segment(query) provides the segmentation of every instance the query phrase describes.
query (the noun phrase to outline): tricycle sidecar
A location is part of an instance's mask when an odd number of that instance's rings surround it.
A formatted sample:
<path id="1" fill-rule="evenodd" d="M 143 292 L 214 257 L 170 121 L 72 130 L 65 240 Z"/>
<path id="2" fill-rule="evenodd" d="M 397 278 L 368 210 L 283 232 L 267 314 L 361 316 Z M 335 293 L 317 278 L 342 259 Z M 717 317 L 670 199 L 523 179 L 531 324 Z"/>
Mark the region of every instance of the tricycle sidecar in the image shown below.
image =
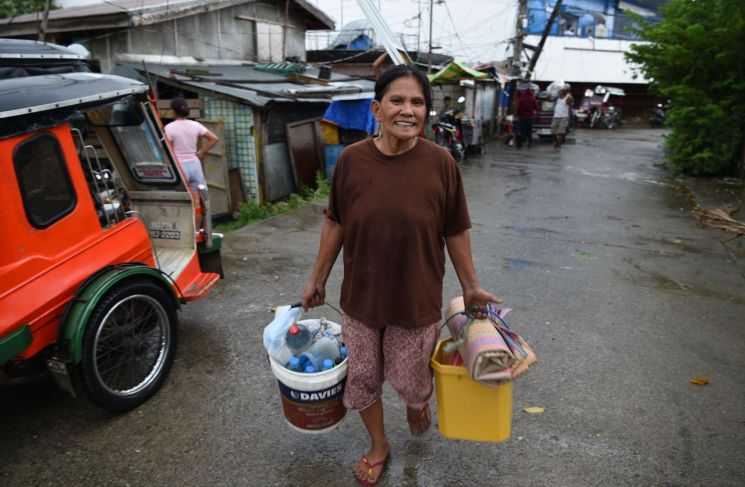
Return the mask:
<path id="1" fill-rule="evenodd" d="M 159 118 L 148 95 L 148 87 L 131 79 L 91 73 L 67 73 L 0 80 L 0 185 L 0 219 L 5 233 L 0 244 L 0 385 L 24 381 L 43 364 L 60 386 L 74 394 L 81 391 L 97 405 L 120 412 L 140 405 L 160 389 L 173 360 L 177 335 L 177 310 L 183 303 L 205 296 L 219 280 L 219 275 L 201 267 L 199 253 L 219 249 L 220 236 L 205 228 L 196 228 L 196 214 L 208 208 L 207 193 L 193 194 L 165 138 Z"/>

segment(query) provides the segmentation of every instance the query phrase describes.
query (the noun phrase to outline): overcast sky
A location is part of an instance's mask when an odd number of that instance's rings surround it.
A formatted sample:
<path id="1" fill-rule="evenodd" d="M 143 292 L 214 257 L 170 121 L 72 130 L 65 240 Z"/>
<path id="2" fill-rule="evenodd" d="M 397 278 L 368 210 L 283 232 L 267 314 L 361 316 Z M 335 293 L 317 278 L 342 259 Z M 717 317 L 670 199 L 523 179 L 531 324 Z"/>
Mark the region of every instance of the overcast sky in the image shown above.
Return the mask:
<path id="1" fill-rule="evenodd" d="M 437 52 L 453 55 L 456 59 L 469 62 L 501 60 L 505 58 L 506 40 L 514 36 L 517 0 L 447 0 L 438 6 L 435 2 L 433 10 L 433 45 L 443 46 Z M 382 15 L 394 33 L 406 33 L 406 48 L 414 50 L 419 31 L 420 48 L 423 52 L 427 52 L 429 29 L 429 0 L 372 0 L 375 5 L 379 4 Z M 335 21 L 338 30 L 342 25 L 365 17 L 356 0 L 307 0 L 323 11 Z M 421 32 L 417 19 L 421 7 Z"/>

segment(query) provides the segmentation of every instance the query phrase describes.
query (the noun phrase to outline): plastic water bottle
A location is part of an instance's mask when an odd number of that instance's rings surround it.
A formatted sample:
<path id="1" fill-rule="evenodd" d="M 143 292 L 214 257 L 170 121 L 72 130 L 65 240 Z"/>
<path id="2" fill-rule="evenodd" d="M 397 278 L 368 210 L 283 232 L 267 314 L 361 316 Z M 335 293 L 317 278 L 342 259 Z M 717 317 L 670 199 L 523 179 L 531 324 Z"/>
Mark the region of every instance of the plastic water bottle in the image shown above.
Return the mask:
<path id="1" fill-rule="evenodd" d="M 342 345 L 340 348 L 340 353 L 339 357 L 335 359 L 335 363 L 338 365 L 342 363 L 347 357 L 347 350 L 346 346 Z"/>
<path id="2" fill-rule="evenodd" d="M 294 323 L 289 328 L 285 336 L 285 345 L 296 355 L 298 355 L 310 347 L 312 340 L 312 336 L 308 328 L 301 324 Z"/>
<path id="3" fill-rule="evenodd" d="M 330 359 L 325 359 L 323 362 L 322 369 L 323 371 L 331 369 L 335 366 L 334 360 Z"/>
<path id="4" fill-rule="evenodd" d="M 316 371 L 315 367 L 311 364 L 310 364 L 306 366 L 304 370 L 305 373 L 315 373 Z"/>
<path id="5" fill-rule="evenodd" d="M 286 368 L 292 371 L 298 372 L 302 370 L 300 367 L 300 357 L 296 356 L 293 356 L 288 362 L 286 366 Z"/>
<path id="6" fill-rule="evenodd" d="M 333 337 L 328 337 L 324 335 L 314 342 L 309 349 L 304 352 L 301 356 L 307 357 L 310 364 L 312 364 L 316 370 L 321 370 L 324 360 L 329 359 L 334 360 L 341 355 L 339 353 L 338 341 Z"/>

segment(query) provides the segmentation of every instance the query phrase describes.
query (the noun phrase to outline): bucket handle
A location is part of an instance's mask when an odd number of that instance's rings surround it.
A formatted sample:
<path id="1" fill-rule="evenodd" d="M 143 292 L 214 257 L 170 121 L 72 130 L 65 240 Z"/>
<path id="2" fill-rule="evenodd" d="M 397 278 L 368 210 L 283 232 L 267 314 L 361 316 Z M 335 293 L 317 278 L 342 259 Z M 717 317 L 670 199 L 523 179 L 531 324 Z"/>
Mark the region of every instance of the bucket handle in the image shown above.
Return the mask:
<path id="1" fill-rule="evenodd" d="M 323 304 L 330 307 L 331 308 L 339 314 L 339 316 L 343 316 L 343 313 L 337 308 L 331 304 L 327 302 L 324 302 Z M 298 302 L 289 306 L 291 307 L 289 308 L 297 308 L 302 306 L 302 302 Z"/>

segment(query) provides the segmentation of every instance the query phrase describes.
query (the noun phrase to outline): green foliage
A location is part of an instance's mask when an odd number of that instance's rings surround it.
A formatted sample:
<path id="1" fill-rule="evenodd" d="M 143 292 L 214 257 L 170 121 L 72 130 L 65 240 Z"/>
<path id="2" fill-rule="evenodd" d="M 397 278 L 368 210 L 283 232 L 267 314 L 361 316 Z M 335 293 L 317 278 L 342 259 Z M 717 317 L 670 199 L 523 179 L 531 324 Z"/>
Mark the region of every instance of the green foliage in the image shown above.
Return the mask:
<path id="1" fill-rule="evenodd" d="M 4 18 L 22 15 L 23 14 L 37 12 L 37 11 L 42 12 L 45 8 L 46 4 L 46 0 L 0 0 L 0 18 Z M 53 9 L 58 8 L 52 4 L 50 8 Z"/>
<path id="2" fill-rule="evenodd" d="M 311 189 L 305 186 L 301 186 L 299 192 L 289 196 L 287 200 L 262 205 L 255 201 L 252 201 L 242 204 L 238 210 L 239 214 L 237 219 L 228 223 L 218 225 L 216 231 L 228 231 L 237 229 L 252 223 L 272 217 L 300 207 L 312 201 L 328 197 L 330 189 L 330 183 L 319 170 L 316 175 L 316 189 Z"/>
<path id="3" fill-rule="evenodd" d="M 745 2 L 728 0 L 673 0 L 662 8 L 663 20 L 655 25 L 636 17 L 639 26 L 635 31 L 651 44 L 633 46 L 626 58 L 640 65 L 639 70 L 650 80 L 652 89 L 660 95 L 671 100 L 666 123 L 673 129 L 666 142 L 671 166 L 675 171 L 693 175 L 723 175 L 733 173 L 737 166 L 745 136 L 745 29 Z"/>

